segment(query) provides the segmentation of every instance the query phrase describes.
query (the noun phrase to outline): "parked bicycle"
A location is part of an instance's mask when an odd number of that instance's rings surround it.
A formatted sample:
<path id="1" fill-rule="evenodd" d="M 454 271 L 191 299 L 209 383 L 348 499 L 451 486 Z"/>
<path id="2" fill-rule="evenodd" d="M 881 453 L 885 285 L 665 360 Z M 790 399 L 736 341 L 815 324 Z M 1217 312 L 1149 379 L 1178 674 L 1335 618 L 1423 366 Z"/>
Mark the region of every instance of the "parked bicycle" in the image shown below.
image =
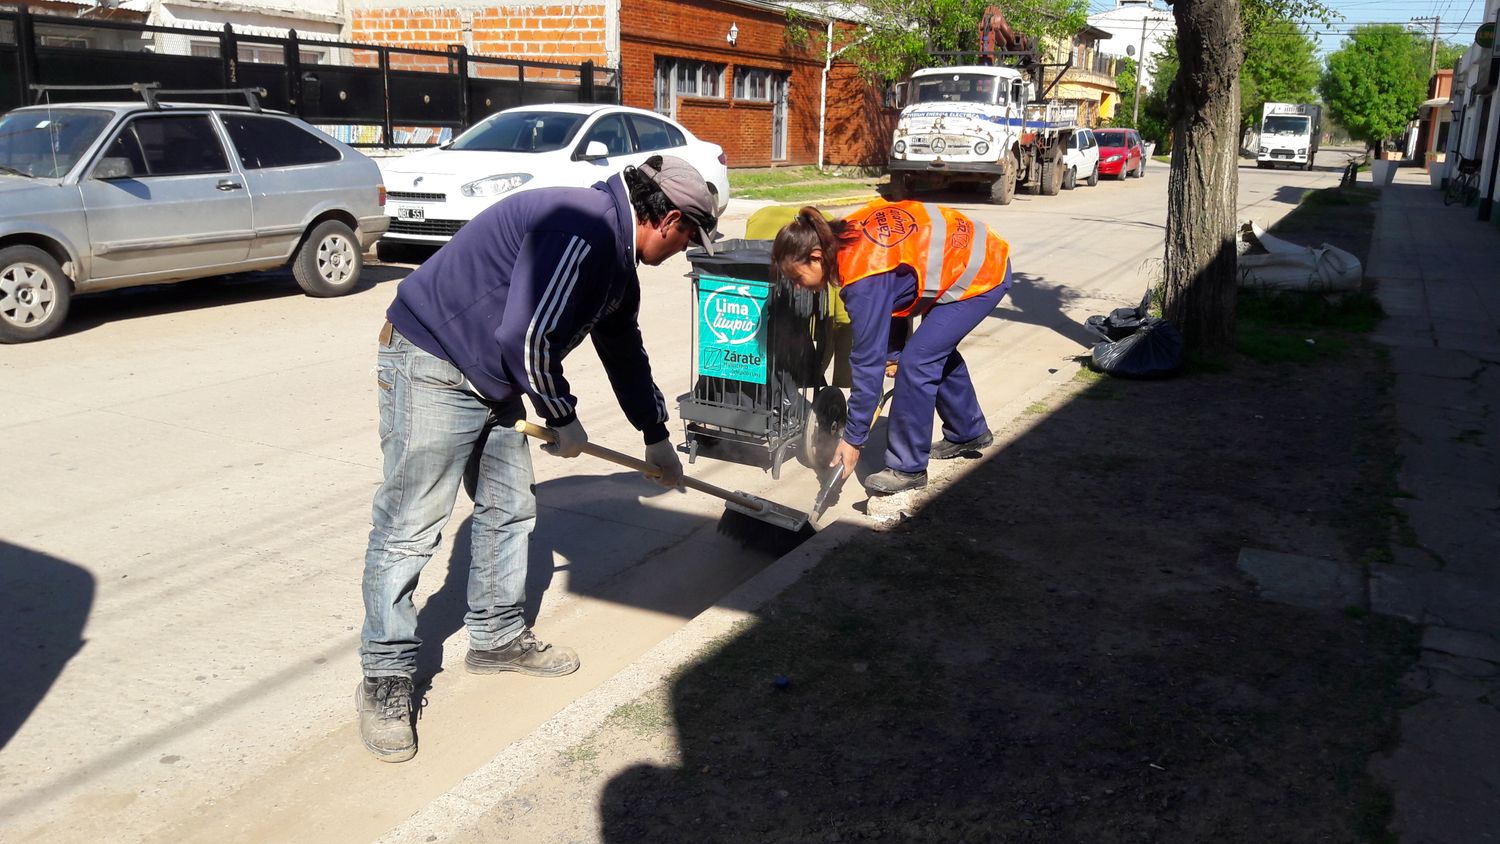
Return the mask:
<path id="1" fill-rule="evenodd" d="M 1450 177 L 1444 193 L 1444 205 L 1459 203 L 1464 207 L 1472 205 L 1479 195 L 1478 179 L 1480 163 L 1478 159 L 1461 158 L 1457 168 L 1457 173 Z"/>

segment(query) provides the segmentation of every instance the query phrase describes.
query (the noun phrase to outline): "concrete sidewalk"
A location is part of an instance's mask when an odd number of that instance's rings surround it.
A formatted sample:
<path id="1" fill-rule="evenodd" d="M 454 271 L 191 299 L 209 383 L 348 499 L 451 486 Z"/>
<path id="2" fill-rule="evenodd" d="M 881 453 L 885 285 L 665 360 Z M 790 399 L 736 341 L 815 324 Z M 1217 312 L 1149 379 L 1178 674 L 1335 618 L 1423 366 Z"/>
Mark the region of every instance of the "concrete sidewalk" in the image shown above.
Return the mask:
<path id="1" fill-rule="evenodd" d="M 1402 169 L 1394 184 L 1382 190 L 1368 270 L 1388 317 L 1374 338 L 1391 349 L 1399 458 L 1399 496 L 1391 503 L 1402 516 L 1393 538 L 1393 559 L 1373 565 L 1370 575 L 1371 608 L 1425 624 L 1420 661 L 1406 682 L 1424 698 L 1402 713 L 1400 745 L 1390 756 L 1373 761 L 1374 772 L 1391 787 L 1395 801 L 1392 830 L 1406 844 L 1500 841 L 1500 687 L 1500 556 L 1493 541 L 1500 537 L 1500 228 L 1477 220 L 1474 208 L 1446 207 L 1421 170 Z"/>

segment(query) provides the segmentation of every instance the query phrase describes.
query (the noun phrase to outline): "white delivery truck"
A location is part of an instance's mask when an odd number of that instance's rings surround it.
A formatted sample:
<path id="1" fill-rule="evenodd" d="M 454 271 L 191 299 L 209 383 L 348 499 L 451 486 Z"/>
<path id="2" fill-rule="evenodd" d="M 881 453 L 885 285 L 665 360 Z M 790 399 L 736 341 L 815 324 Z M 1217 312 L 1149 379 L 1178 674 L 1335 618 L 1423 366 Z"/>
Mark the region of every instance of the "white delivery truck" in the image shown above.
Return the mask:
<path id="1" fill-rule="evenodd" d="M 978 64 L 923 68 L 912 73 L 900 90 L 903 106 L 894 134 L 888 163 L 894 199 L 909 199 L 917 190 L 966 183 L 984 186 L 995 204 L 1010 204 L 1018 184 L 1027 184 L 1037 193 L 1054 196 L 1061 186 L 1065 169 L 1063 159 L 1078 121 L 1077 106 L 1045 99 L 1049 89 L 1040 89 L 1043 67 L 1032 53 L 987 53 L 986 60 L 1013 57 L 1014 64 Z"/>
<path id="2" fill-rule="evenodd" d="M 1257 167 L 1268 168 L 1283 164 L 1289 164 L 1304 170 L 1311 170 L 1321 137 L 1321 106 L 1314 104 L 1295 104 L 1266 102 L 1263 107 L 1258 144 Z"/>

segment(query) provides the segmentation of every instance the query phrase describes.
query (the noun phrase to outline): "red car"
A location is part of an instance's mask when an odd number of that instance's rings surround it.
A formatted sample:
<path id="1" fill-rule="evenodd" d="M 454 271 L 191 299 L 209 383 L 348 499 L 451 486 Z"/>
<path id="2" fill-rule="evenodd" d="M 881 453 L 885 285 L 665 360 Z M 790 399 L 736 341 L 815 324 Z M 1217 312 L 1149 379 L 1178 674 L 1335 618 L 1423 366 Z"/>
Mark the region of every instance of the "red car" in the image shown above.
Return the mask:
<path id="1" fill-rule="evenodd" d="M 1144 177 L 1144 148 L 1138 131 L 1130 128 L 1107 128 L 1095 130 L 1095 135 L 1098 141 L 1100 158 L 1099 171 L 1102 175 L 1112 176 L 1123 180 L 1126 176 Z"/>

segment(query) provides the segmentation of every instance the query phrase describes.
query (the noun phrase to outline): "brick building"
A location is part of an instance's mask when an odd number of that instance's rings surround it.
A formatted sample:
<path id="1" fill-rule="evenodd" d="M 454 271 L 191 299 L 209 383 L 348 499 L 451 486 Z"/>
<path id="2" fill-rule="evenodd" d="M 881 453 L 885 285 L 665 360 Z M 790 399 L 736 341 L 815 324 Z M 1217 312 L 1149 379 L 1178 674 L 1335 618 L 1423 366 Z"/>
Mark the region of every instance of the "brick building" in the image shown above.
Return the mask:
<path id="1" fill-rule="evenodd" d="M 849 24 L 811 17 L 807 23 L 789 24 L 784 8 L 775 4 L 745 0 L 704 0 L 695 4 L 678 0 L 621 0 L 621 51 L 625 104 L 673 116 L 695 133 L 724 147 L 731 167 L 814 164 L 884 165 L 891 127 L 890 112 L 883 109 L 879 91 L 861 80 L 851 64 L 823 60 L 830 48 L 848 37 Z M 796 38 L 787 37 L 792 26 L 802 29 Z"/>
<path id="2" fill-rule="evenodd" d="M 542 0 L 440 0 L 428 6 L 412 0 L 345 0 L 348 40 L 433 50 L 460 44 L 475 53 L 535 60 L 596 63 L 619 68 L 623 103 L 672 116 L 700 137 L 723 146 L 731 167 L 817 164 L 862 165 L 884 165 L 893 114 L 881 108 L 880 92 L 862 81 L 849 63 L 825 63 L 828 41 L 848 32 L 848 24 L 811 17 L 801 39 L 787 39 L 788 22 L 784 6 L 758 0 L 622 0 L 564 4 Z M 827 97 L 822 96 L 825 68 L 827 75 Z"/>

